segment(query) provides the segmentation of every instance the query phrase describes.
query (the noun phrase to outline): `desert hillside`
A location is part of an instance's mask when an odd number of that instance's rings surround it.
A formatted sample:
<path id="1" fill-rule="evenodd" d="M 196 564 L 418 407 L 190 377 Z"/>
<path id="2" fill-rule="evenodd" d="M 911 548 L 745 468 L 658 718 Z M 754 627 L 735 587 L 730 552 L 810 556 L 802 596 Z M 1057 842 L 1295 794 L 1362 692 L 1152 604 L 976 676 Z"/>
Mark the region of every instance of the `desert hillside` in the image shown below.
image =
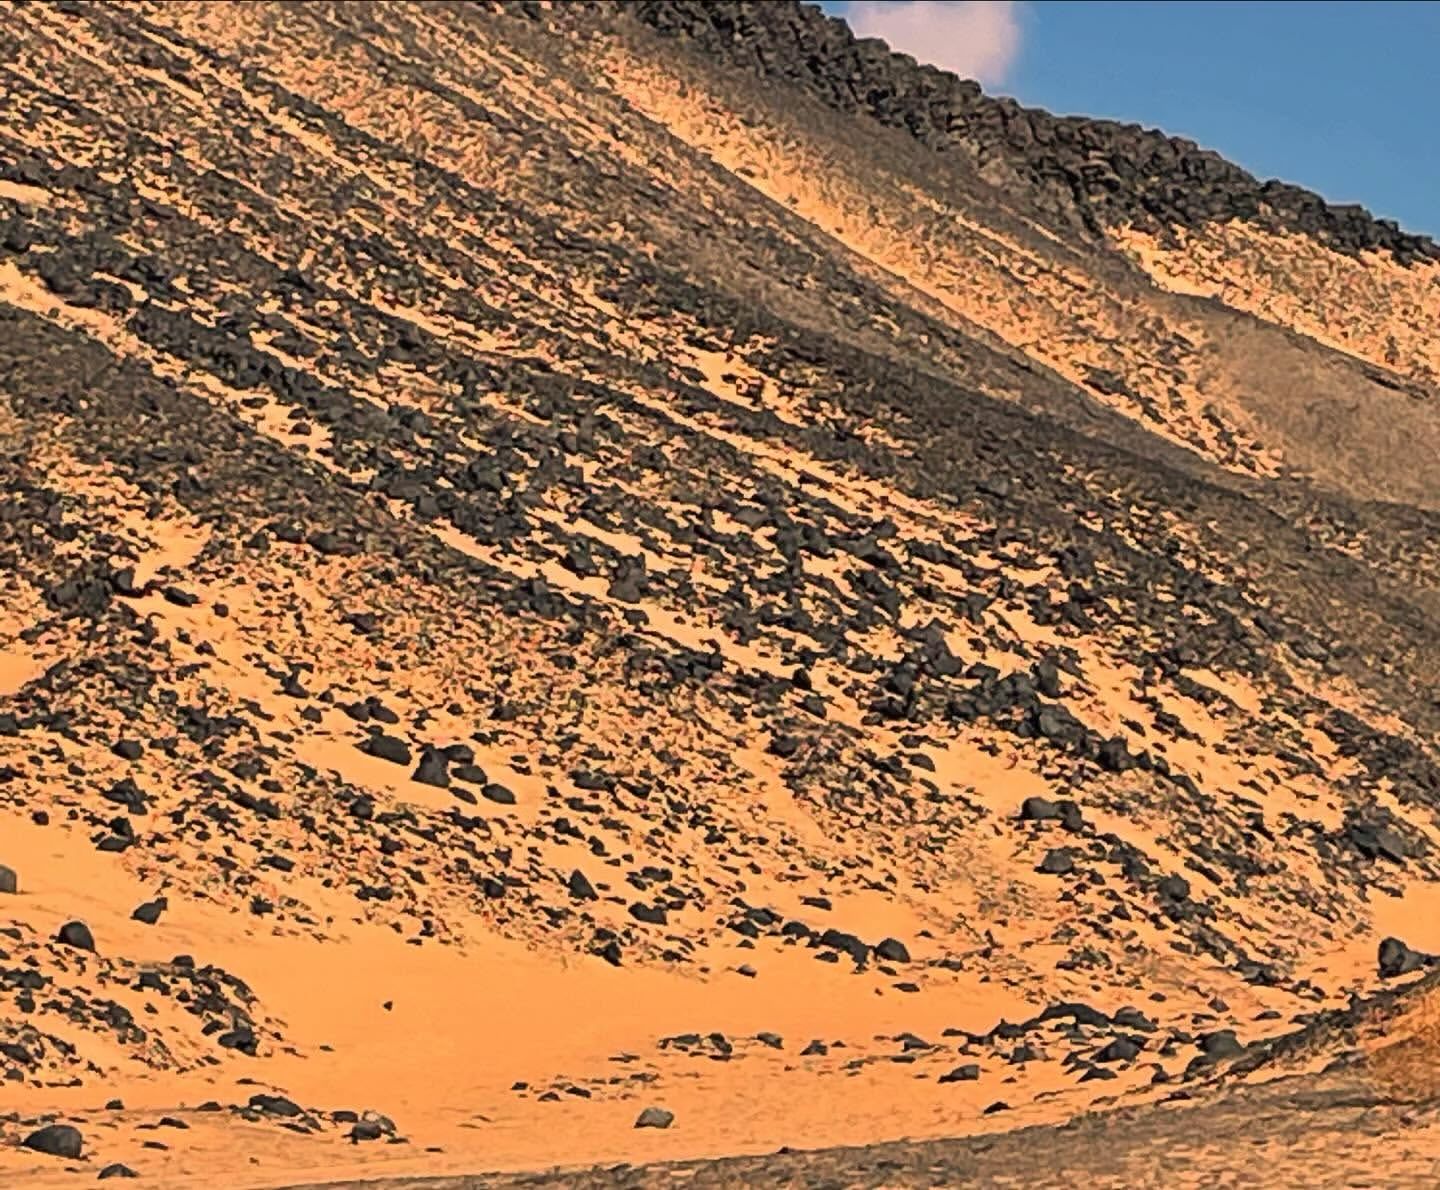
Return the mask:
<path id="1" fill-rule="evenodd" d="M 1440 945 L 1440 247 L 1157 133 L 1031 111 L 895 54 L 801 4 L 0 3 L 0 1180 L 38 1188 L 136 1174 L 145 1185 L 259 1187 L 490 1174 L 601 1184 L 947 1184 L 1019 1170 L 1038 1142 L 1111 1148 L 1094 1184 L 1165 1182 L 1154 1156 L 1197 1135 L 1240 1135 L 1237 1147 L 1192 1154 L 1197 1185 L 1245 1163 L 1245 1128 L 1283 1120 L 1253 1150 L 1298 1152 L 1294 1185 L 1347 1176 L 1331 1108 L 1373 1103 L 1371 1146 L 1343 1142 L 1353 1166 L 1421 1180 L 1440 1147 L 1428 1101 L 1440 1042 L 1428 970 Z"/>

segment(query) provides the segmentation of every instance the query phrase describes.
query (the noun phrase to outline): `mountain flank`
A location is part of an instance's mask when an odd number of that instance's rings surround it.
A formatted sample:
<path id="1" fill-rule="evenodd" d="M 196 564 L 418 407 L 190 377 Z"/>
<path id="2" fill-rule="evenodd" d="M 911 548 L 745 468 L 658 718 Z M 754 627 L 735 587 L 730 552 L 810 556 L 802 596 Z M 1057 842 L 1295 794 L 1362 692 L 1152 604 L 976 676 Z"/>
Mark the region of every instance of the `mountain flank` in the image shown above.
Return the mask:
<path id="1" fill-rule="evenodd" d="M 1434 956 L 1440 953 L 1440 522 L 1440 261 L 1433 243 L 1153 132 L 1028 110 L 896 54 L 798 3 L 4 4 L 0 17 L 0 1172 L 27 1187 L 130 1175 L 164 1186 L 569 1184 L 947 1184 L 1022 1172 L 1037 1185 L 1076 1169 L 1114 1186 L 1219 1179 L 1283 1149 L 1300 1184 L 1371 1174 L 1418 1186 L 1433 1152 Z"/>

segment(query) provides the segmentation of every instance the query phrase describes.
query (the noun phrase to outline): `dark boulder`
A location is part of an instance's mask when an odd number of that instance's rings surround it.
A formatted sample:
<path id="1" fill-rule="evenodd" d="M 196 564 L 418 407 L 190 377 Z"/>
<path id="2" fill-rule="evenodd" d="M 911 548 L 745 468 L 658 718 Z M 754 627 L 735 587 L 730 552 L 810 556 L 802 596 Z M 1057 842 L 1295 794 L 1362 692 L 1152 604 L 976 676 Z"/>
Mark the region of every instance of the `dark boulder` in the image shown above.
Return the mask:
<path id="1" fill-rule="evenodd" d="M 249 1108 L 266 1115 L 285 1118 L 297 1117 L 303 1114 L 303 1109 L 292 1100 L 284 1096 L 258 1093 L 251 1096 L 249 1100 Z"/>
<path id="2" fill-rule="evenodd" d="M 1141 1051 L 1143 1043 L 1138 1039 L 1121 1036 L 1113 1039 L 1094 1056 L 1094 1061 L 1104 1063 L 1133 1061 Z"/>
<path id="3" fill-rule="evenodd" d="M 157 923 L 162 913 L 168 906 L 168 901 L 163 895 L 154 899 L 140 904 L 131 914 L 132 919 L 147 925 L 153 925 Z"/>
<path id="4" fill-rule="evenodd" d="M 1023 800 L 1020 810 L 1020 817 L 1021 821 L 1037 822 L 1052 821 L 1061 819 L 1061 813 L 1058 805 L 1050 800 L 1037 796 L 1031 796 Z"/>
<path id="5" fill-rule="evenodd" d="M 579 869 L 572 871 L 566 883 L 570 895 L 577 900 L 597 900 L 597 892 L 587 877 Z"/>
<path id="6" fill-rule="evenodd" d="M 1197 1044 L 1205 1058 L 1216 1061 L 1240 1055 L 1245 1050 L 1233 1030 L 1225 1029 L 1202 1035 L 1197 1040 Z"/>
<path id="7" fill-rule="evenodd" d="M 410 748 L 405 741 L 382 732 L 377 732 L 364 741 L 363 749 L 371 755 L 398 765 L 408 765 L 412 758 Z"/>
<path id="8" fill-rule="evenodd" d="M 442 752 L 427 748 L 422 755 L 421 759 L 412 775 L 412 780 L 419 783 L 441 788 L 448 788 L 450 781 L 447 758 Z"/>
<path id="9" fill-rule="evenodd" d="M 1419 970 L 1433 962 L 1432 956 L 1413 950 L 1400 939 L 1393 937 L 1386 937 L 1378 946 L 1378 972 L 1381 979 L 1392 979 Z"/>
<path id="10" fill-rule="evenodd" d="M 870 953 L 870 947 L 854 935 L 831 927 L 823 933 L 818 940 L 818 945 L 823 948 L 842 951 L 849 954 L 857 964 L 866 962 Z"/>
<path id="11" fill-rule="evenodd" d="M 1059 849 L 1051 849 L 1045 856 L 1036 869 L 1039 873 L 1051 875 L 1067 875 L 1074 871 L 1074 862 L 1069 852 Z"/>
<path id="12" fill-rule="evenodd" d="M 631 916 L 642 923 L 662 926 L 668 924 L 668 916 L 665 908 L 660 905 L 648 905 L 642 902 L 635 902 L 630 905 L 629 912 Z"/>
<path id="13" fill-rule="evenodd" d="M 674 1120 L 674 1113 L 666 1109 L 652 1106 L 644 1109 L 637 1117 L 634 1128 L 651 1128 L 666 1129 L 670 1127 Z"/>
<path id="14" fill-rule="evenodd" d="M 95 946 L 93 935 L 85 923 L 78 921 L 71 921 L 64 924 L 57 933 L 56 938 L 62 944 L 71 948 L 94 952 Z"/>
<path id="15" fill-rule="evenodd" d="M 1102 767 L 1111 772 L 1123 773 L 1137 766 L 1137 759 L 1129 750 L 1124 740 L 1118 736 L 1104 742 L 1098 749 L 1097 758 Z"/>
<path id="16" fill-rule="evenodd" d="M 1351 822 L 1347 827 L 1343 837 L 1355 849 L 1369 859 L 1383 858 L 1402 865 L 1409 857 L 1409 847 L 1400 835 L 1388 827 L 1378 823 Z"/>
<path id="17" fill-rule="evenodd" d="M 1161 900 L 1169 902 L 1178 902 L 1188 900 L 1190 893 L 1190 886 L 1184 878 L 1178 875 L 1170 875 L 1159 881 L 1156 887 L 1156 891 Z"/>
<path id="18" fill-rule="evenodd" d="M 67 1159 L 78 1159 L 83 1151 L 83 1139 L 79 1130 L 72 1126 L 61 1124 L 50 1124 L 28 1135 L 22 1142 L 24 1147 L 40 1153 Z"/>

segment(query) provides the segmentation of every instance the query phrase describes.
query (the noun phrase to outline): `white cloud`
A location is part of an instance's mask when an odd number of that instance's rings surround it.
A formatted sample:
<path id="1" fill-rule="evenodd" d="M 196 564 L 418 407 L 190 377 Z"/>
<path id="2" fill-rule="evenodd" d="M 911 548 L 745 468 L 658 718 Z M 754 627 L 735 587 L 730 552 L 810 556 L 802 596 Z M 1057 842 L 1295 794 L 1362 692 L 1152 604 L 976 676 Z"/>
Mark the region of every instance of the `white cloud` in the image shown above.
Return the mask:
<path id="1" fill-rule="evenodd" d="M 908 53 L 922 63 L 929 63 L 991 87 L 1003 83 L 1019 51 L 1022 32 L 1018 4 L 1007 0 L 898 0 L 854 0 L 844 15 L 857 36 L 883 38 L 894 50 Z"/>

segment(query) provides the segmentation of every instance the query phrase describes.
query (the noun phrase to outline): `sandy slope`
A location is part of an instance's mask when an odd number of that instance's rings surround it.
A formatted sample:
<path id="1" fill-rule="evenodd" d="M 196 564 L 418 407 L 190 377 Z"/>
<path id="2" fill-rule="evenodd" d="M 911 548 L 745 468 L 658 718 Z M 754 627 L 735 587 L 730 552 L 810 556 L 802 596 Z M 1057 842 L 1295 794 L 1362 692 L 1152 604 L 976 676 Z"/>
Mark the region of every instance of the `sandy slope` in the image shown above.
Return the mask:
<path id="1" fill-rule="evenodd" d="M 1180 257 L 1136 236 L 1089 244 L 883 128 L 786 103 L 604 11 L 408 7 L 147 5 L 5 7 L 0 32 L 0 264 L 0 856 L 19 881 L 0 901 L 0 1177 L 63 1186 L 120 1164 L 158 1186 L 248 1186 L 667 1161 L 1055 1128 L 1088 1111 L 1134 1110 L 1157 1146 L 1178 1144 L 1165 1099 L 1180 1090 L 1232 1122 L 1263 1077 L 1315 1070 L 1364 1041 L 1367 1085 L 1413 1084 L 1431 1045 L 1415 1014 L 1327 1031 L 1286 1066 L 1267 1044 L 1421 970 L 1439 946 L 1434 683 L 1440 676 L 1433 465 L 1369 469 L 1379 439 L 1331 416 L 1365 384 L 1419 460 L 1436 427 L 1400 382 L 1428 385 L 1427 266 L 1350 260 L 1394 309 L 1343 328 L 1303 320 L 1304 295 L 1335 280 L 1315 248 L 1269 298 L 1256 259 L 1283 253 L 1258 231 L 1212 229 Z M 1287 419 L 1293 393 L 1255 381 L 1257 361 L 1301 361 L 1338 453 Z M 23 1147 L 48 1122 L 80 1128 L 79 1159 Z M 970 1167 L 923 1145 L 898 1160 L 943 1178 Z M 791 1177 L 780 1165 L 706 1167 L 696 1180 Z M 805 1158 L 817 1178 L 885 1156 Z M 1106 1176 L 1158 1179 L 1133 1148 Z M 1062 1130 L 996 1140 L 994 1163 Z M 634 1127 L 646 1107 L 674 1113 L 669 1128 Z M 1225 311 L 1163 291 L 1223 294 Z M 1405 1176 L 1430 1140 L 1406 1137 Z"/>

